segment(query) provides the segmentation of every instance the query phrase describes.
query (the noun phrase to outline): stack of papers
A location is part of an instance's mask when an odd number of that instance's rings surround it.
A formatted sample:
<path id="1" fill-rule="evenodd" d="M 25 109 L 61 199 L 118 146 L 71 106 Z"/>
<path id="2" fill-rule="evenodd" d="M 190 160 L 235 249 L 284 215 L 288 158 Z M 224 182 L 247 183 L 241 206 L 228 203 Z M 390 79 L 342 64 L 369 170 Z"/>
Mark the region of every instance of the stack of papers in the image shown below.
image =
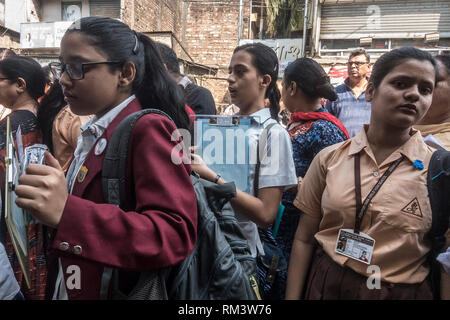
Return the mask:
<path id="1" fill-rule="evenodd" d="M 46 145 L 36 144 L 28 147 L 23 150 L 23 146 L 21 138 L 21 132 L 20 125 L 16 132 L 16 144 L 14 144 L 14 139 L 11 130 L 10 120 L 8 116 L 7 120 L 6 151 L 5 164 L 6 168 L 5 191 L 5 219 L 8 231 L 10 236 L 21 268 L 27 285 L 30 289 L 31 282 L 30 275 L 28 246 L 29 248 L 27 233 L 28 235 L 28 225 L 33 221 L 33 217 L 28 213 L 16 205 L 15 201 L 17 197 L 14 191 L 15 186 L 18 185 L 19 176 L 24 172 L 29 163 L 43 164 L 44 154 L 47 149 Z"/>

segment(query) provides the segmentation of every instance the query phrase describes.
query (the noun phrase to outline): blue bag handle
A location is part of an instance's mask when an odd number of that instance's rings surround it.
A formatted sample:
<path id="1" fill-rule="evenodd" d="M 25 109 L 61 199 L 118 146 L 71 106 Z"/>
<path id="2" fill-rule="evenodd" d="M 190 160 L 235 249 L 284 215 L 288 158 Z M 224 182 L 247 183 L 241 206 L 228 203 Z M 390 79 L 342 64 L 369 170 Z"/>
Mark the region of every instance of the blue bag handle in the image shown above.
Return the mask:
<path id="1" fill-rule="evenodd" d="M 279 206 L 276 219 L 272 229 L 272 234 L 275 239 L 278 231 L 285 207 L 284 205 L 280 203 Z"/>

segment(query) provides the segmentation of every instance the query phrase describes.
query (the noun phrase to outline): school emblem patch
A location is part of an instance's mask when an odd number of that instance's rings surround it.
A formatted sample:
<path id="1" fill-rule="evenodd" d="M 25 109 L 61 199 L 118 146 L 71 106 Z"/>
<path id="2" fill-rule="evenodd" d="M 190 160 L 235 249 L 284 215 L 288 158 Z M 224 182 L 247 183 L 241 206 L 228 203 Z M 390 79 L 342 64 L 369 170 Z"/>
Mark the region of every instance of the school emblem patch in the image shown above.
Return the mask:
<path id="1" fill-rule="evenodd" d="M 423 217 L 419 203 L 417 199 L 418 198 L 415 198 L 407 204 L 401 211 L 405 213 L 413 215 L 421 218 Z"/>
<path id="2" fill-rule="evenodd" d="M 88 171 L 87 167 L 83 166 L 82 166 L 79 171 L 77 177 L 77 181 L 80 183 L 82 183 L 84 180 L 86 176 Z"/>

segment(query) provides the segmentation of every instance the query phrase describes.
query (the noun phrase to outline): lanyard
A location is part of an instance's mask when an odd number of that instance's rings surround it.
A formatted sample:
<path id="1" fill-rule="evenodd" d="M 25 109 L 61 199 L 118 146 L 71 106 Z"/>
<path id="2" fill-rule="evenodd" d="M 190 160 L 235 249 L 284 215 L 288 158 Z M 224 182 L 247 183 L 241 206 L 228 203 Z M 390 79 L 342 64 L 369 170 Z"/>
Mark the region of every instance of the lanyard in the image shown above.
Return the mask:
<path id="1" fill-rule="evenodd" d="M 392 163 L 370 192 L 362 204 L 361 187 L 360 164 L 360 155 L 359 153 L 355 155 L 355 185 L 356 207 L 356 212 L 354 232 L 359 235 L 361 221 L 364 215 L 367 210 L 370 203 L 373 198 L 390 175 L 393 171 L 397 168 L 401 161 L 403 161 L 405 157 L 403 156 Z"/>

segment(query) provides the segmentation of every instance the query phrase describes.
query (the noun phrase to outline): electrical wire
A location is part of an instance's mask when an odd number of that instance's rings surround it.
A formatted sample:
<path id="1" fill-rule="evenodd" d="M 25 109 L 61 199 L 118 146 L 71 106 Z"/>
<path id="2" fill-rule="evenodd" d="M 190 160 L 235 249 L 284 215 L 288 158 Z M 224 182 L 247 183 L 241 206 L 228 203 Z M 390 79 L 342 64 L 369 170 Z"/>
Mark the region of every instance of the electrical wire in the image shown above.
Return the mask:
<path id="1" fill-rule="evenodd" d="M 184 2 L 195 3 L 213 3 L 215 7 L 216 6 L 221 7 L 240 7 L 240 4 L 238 4 L 239 0 L 223 1 L 225 0 L 184 0 Z M 252 8 L 268 8 L 281 10 L 296 11 L 304 11 L 304 8 L 294 9 L 288 7 L 284 7 L 278 6 L 279 7 L 271 6 L 267 6 L 264 1 L 263 3 L 262 0 L 259 5 L 252 2 Z M 236 3 L 237 4 L 232 4 L 232 3 Z"/>

